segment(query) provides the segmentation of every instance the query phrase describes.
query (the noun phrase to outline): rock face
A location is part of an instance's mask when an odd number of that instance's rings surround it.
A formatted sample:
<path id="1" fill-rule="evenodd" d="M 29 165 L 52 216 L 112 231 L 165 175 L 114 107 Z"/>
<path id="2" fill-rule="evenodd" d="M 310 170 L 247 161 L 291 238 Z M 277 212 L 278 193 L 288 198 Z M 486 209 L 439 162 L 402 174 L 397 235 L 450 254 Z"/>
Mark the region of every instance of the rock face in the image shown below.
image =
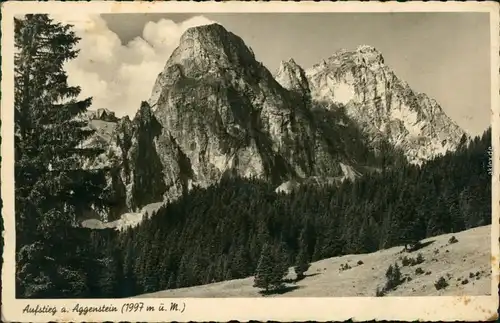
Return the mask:
<path id="1" fill-rule="evenodd" d="M 286 61 L 282 61 L 278 70 L 275 76 L 275 78 L 280 85 L 284 88 L 297 93 L 306 97 L 310 97 L 310 92 L 309 83 L 304 70 L 292 59 Z"/>
<path id="2" fill-rule="evenodd" d="M 118 119 L 115 115 L 115 113 L 107 109 L 101 108 L 100 108 L 96 110 L 89 110 L 88 113 L 88 117 L 93 120 L 99 120 L 109 122 L 116 122 L 119 120 Z"/>
<path id="3" fill-rule="evenodd" d="M 89 211 L 83 219 L 97 219 L 109 221 L 113 221 L 119 218 L 125 212 L 138 210 L 145 205 L 162 200 L 166 189 L 162 174 L 163 168 L 158 156 L 156 146 L 156 140 L 161 132 L 161 126 L 156 119 L 147 103 L 144 101 L 132 122 L 127 116 L 115 122 L 107 122 L 101 120 L 91 113 L 89 126 L 97 131 L 84 145 L 102 148 L 106 151 L 86 167 L 91 168 L 111 167 L 108 179 L 107 191 L 113 203 L 112 207 L 104 215 Z"/>
<path id="4" fill-rule="evenodd" d="M 345 104 L 347 114 L 362 126 L 363 130 L 373 139 L 380 137 L 388 138 L 389 142 L 404 150 L 409 161 L 419 163 L 427 159 L 434 157 L 447 151 L 455 149 L 464 133 L 443 111 L 436 101 L 429 99 L 426 95 L 414 92 L 407 83 L 399 79 L 385 63 L 382 54 L 372 47 L 368 46 L 360 46 L 354 51 L 340 51 L 321 63 L 306 71 L 312 96 L 315 100 Z"/>
<path id="5" fill-rule="evenodd" d="M 419 161 L 456 146 L 463 133 L 443 112 L 437 103 L 422 94 L 416 94 L 384 65 L 382 56 L 374 48 L 362 47 L 353 52 L 342 51 L 306 72 L 292 60 L 283 62 L 274 77 L 255 57 L 243 40 L 217 24 L 188 28 L 157 79 L 148 102 L 143 102 L 134 119 L 104 120 L 109 114 L 92 115 L 90 124 L 98 131 L 88 144 L 105 147 L 107 151 L 94 163 L 110 165 L 114 170 L 110 176 L 108 190 L 116 203 L 107 220 L 114 221 L 124 212 L 135 212 L 147 204 L 177 197 L 189 191 L 193 185 L 205 187 L 214 183 L 224 176 L 258 177 L 274 183 L 280 192 L 287 192 L 302 183 L 333 184 L 348 178 L 353 179 L 369 171 L 377 170 L 381 158 L 376 149 L 378 142 L 390 143 L 404 150 L 409 161 Z"/>
<path id="6" fill-rule="evenodd" d="M 149 103 L 155 108 L 155 115 L 164 128 L 158 140 L 159 154 L 165 169 L 165 180 L 171 196 L 187 191 L 192 184 L 204 186 L 210 185 L 223 176 L 261 177 L 278 184 L 291 178 L 340 173 L 339 160 L 348 156 L 341 156 L 346 150 L 336 148 L 345 144 L 342 139 L 332 135 L 335 124 L 350 125 L 355 129 L 355 125 L 338 111 L 332 112 L 320 106 L 312 107 L 303 92 L 307 90 L 307 81 L 303 70 L 291 61 L 285 66 L 281 75 L 297 93 L 293 93 L 282 87 L 265 67 L 255 59 L 254 55 L 239 37 L 227 31 L 217 24 L 188 29 L 181 39 L 179 47 L 174 51 L 156 82 Z M 352 140 L 363 146 L 363 136 L 353 130 Z M 324 114 L 323 119 L 317 119 L 314 114 Z"/>

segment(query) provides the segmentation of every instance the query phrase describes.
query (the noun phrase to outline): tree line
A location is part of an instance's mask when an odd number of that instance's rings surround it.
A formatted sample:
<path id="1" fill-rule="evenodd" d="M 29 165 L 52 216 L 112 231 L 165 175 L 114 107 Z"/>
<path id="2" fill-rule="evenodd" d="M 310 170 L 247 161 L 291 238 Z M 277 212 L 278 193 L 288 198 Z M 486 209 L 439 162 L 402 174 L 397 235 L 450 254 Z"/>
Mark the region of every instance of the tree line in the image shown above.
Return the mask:
<path id="1" fill-rule="evenodd" d="M 353 182 L 347 180 L 339 186 L 320 187 L 305 186 L 290 194 L 276 194 L 270 185 L 255 179 L 230 178 L 206 189 L 197 188 L 173 203 L 169 203 L 147 218 L 138 226 L 115 235 L 113 239 L 102 240 L 104 245 L 120 253 L 123 262 L 115 266 L 120 267 L 127 283 L 117 282 L 117 287 L 126 288 L 127 292 L 119 291 L 116 297 L 151 292 L 164 289 L 193 286 L 254 275 L 262 256 L 270 252 L 280 255 L 275 265 L 281 268 L 346 254 L 367 253 L 402 244 L 413 244 L 427 237 L 463 230 L 491 223 L 491 176 L 488 172 L 488 148 L 492 139 L 489 129 L 484 135 L 475 139 L 466 147 L 420 166 L 407 165 L 403 168 L 389 170 L 383 174 L 367 175 Z"/>

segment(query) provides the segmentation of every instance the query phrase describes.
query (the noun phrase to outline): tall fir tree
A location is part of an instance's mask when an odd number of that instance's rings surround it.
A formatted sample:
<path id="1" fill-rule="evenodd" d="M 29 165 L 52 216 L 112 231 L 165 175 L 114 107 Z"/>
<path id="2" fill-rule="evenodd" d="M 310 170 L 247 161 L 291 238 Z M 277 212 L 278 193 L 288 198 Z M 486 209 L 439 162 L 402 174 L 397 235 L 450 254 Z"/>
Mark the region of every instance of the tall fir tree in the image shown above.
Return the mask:
<path id="1" fill-rule="evenodd" d="M 272 275 L 271 284 L 275 290 L 279 289 L 283 287 L 284 279 L 288 275 L 289 261 L 288 257 L 289 253 L 286 245 L 284 242 L 280 242 L 277 247 L 273 254 L 274 264 L 272 268 Z"/>
<path id="2" fill-rule="evenodd" d="M 266 243 L 263 247 L 262 250 L 257 267 L 254 280 L 254 287 L 261 288 L 267 292 L 273 288 L 275 282 L 275 278 L 273 274 L 274 270 L 275 263 L 274 263 L 270 246 Z"/>
<path id="3" fill-rule="evenodd" d="M 106 169 L 83 170 L 85 161 L 102 152 L 96 149 L 82 148 L 81 143 L 93 133 L 78 116 L 85 112 L 91 103 L 91 98 L 79 101 L 80 88 L 68 85 L 64 64 L 77 56 L 78 51 L 75 46 L 79 40 L 68 25 L 56 23 L 45 14 L 30 14 L 15 20 L 15 171 L 17 278 L 16 293 L 18 297 L 83 297 L 85 293 L 85 274 L 80 267 L 81 255 L 75 252 L 78 242 L 72 228 L 76 223 L 78 213 L 92 206 L 100 209 L 106 205 L 103 193 Z"/>
<path id="4" fill-rule="evenodd" d="M 294 270 L 296 274 L 296 279 L 301 280 L 305 277 L 304 273 L 309 269 L 310 265 L 309 261 L 310 257 L 308 253 L 308 248 L 306 238 L 307 232 L 306 234 L 306 229 L 303 229 L 299 237 L 299 251 L 296 260 Z"/>
<path id="5" fill-rule="evenodd" d="M 117 256 L 118 252 L 108 247 L 104 252 L 105 256 L 100 264 L 99 286 L 100 288 L 98 296 L 108 298 L 113 298 L 119 296 L 119 287 L 118 285 L 119 279 L 118 275 L 122 272 L 121 263 Z"/>

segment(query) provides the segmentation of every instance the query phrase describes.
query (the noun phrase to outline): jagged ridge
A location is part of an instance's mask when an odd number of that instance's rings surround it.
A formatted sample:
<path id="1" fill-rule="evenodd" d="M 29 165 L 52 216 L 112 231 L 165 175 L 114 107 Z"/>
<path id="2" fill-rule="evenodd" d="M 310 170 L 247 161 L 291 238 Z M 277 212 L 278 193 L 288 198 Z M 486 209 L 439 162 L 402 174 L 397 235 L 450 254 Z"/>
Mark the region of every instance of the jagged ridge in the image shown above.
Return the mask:
<path id="1" fill-rule="evenodd" d="M 316 100 L 330 102 L 342 103 L 347 106 L 347 114 L 354 120 L 363 127 L 364 131 L 374 140 L 381 137 L 386 138 L 394 145 L 403 149 L 410 162 L 419 163 L 456 148 L 465 132 L 449 118 L 435 100 L 431 100 L 424 94 L 419 94 L 413 91 L 406 82 L 400 80 L 385 63 L 382 54 L 375 48 L 364 45 L 359 47 L 354 51 L 341 50 L 323 62 L 314 66 L 306 71 L 312 97 Z"/>
<path id="2" fill-rule="evenodd" d="M 150 203 L 175 198 L 187 192 L 194 185 L 207 186 L 217 181 L 223 176 L 263 177 L 277 185 L 287 181 L 336 183 L 344 177 L 355 177 L 369 170 L 376 169 L 378 141 L 386 140 L 403 149 L 411 161 L 421 161 L 447 149 L 453 149 L 463 132 L 447 118 L 437 103 L 423 95 L 417 95 L 385 65 L 381 54 L 371 47 L 363 46 L 354 51 L 340 51 L 324 62 L 306 71 L 292 60 L 282 63 L 275 78 L 255 57 L 242 39 L 217 24 L 188 28 L 157 79 L 148 103 L 144 102 L 133 121 L 126 118 L 109 124 L 115 124 L 108 139 L 108 151 L 100 160 L 112 164 L 116 170 L 110 178 L 109 190 L 115 198 L 117 206 L 111 219 L 126 211 L 135 211 Z"/>

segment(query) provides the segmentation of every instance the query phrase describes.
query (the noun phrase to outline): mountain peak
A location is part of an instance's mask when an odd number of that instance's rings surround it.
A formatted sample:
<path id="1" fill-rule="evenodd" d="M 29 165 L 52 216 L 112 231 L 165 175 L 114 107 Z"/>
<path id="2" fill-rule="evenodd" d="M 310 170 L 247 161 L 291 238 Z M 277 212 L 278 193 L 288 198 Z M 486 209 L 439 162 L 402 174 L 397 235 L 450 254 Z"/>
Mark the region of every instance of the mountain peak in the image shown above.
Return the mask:
<path id="1" fill-rule="evenodd" d="M 181 37 L 181 42 L 186 38 L 191 38 L 200 35 L 214 35 L 212 36 L 220 35 L 225 33 L 229 33 L 223 26 L 217 23 L 212 23 L 210 24 L 197 26 L 188 28 L 183 34 Z"/>
<path id="2" fill-rule="evenodd" d="M 171 87 L 181 79 L 197 79 L 203 75 L 216 75 L 220 69 L 240 69 L 246 66 L 255 66 L 256 64 L 254 53 L 246 45 L 240 37 L 227 30 L 220 24 L 215 23 L 211 24 L 193 27 L 186 30 L 181 37 L 178 46 L 172 53 L 167 61 L 163 71 L 159 75 L 154 86 L 148 102 L 155 112 L 163 89 Z"/>
<path id="3" fill-rule="evenodd" d="M 379 53 L 380 55 L 380 51 L 379 51 L 374 47 L 370 45 L 362 44 L 364 45 L 359 45 L 356 49 L 357 52 L 372 52 Z"/>
<path id="4" fill-rule="evenodd" d="M 247 58 L 255 59 L 252 51 L 248 48 L 240 37 L 234 34 L 218 23 L 214 23 L 206 25 L 192 27 L 186 30 L 180 39 L 180 44 L 178 48 L 184 49 L 191 47 L 193 48 L 195 54 L 201 54 L 201 58 L 206 58 L 207 55 L 212 54 L 219 56 L 225 56 L 228 58 L 234 58 L 235 55 L 248 56 Z"/>
<path id="5" fill-rule="evenodd" d="M 198 72 L 205 72 L 212 67 L 216 66 L 223 67 L 238 65 L 241 66 L 252 63 L 255 59 L 253 52 L 249 49 L 240 37 L 227 30 L 220 24 L 214 23 L 212 24 L 193 27 L 186 30 L 180 39 L 179 45 L 172 54 L 167 63 L 166 70 L 169 66 L 178 65 L 183 66 L 183 72 L 189 72 L 189 70 L 194 69 Z"/>
<path id="6" fill-rule="evenodd" d="M 356 52 L 360 55 L 361 55 L 365 62 L 370 63 L 374 63 L 374 62 L 382 64 L 384 63 L 384 59 L 380 51 L 378 51 L 375 47 L 368 45 L 361 45 L 357 47 Z"/>
<path id="7" fill-rule="evenodd" d="M 299 66 L 295 61 L 293 58 L 290 58 L 286 61 L 282 61 L 281 64 L 287 64 L 291 66 Z"/>
<path id="8" fill-rule="evenodd" d="M 295 71 L 302 70 L 302 66 L 301 68 L 300 65 L 297 64 L 293 58 L 289 58 L 291 59 L 281 61 L 277 71 L 276 74 L 277 75 L 281 73 L 286 70 L 291 70 Z"/>
<path id="9" fill-rule="evenodd" d="M 318 101 L 338 103 L 346 105 L 349 116 L 361 125 L 367 134 L 375 138 L 380 135 L 388 138 L 391 143 L 405 151 L 409 160 L 417 163 L 455 148 L 464 132 L 446 115 L 437 102 L 422 94 L 415 93 L 405 81 L 398 78 L 385 62 L 380 51 L 373 46 L 362 45 L 353 50 L 339 50 L 326 60 L 306 71 L 312 98 Z"/>
<path id="10" fill-rule="evenodd" d="M 114 112 L 109 110 L 110 109 L 103 108 L 99 108 L 95 110 L 88 110 L 86 113 L 88 119 L 93 120 L 99 120 L 111 122 L 115 122 L 119 119 L 116 117 Z"/>
<path id="11" fill-rule="evenodd" d="M 304 69 L 297 64 L 293 58 L 288 59 L 290 60 L 285 61 L 281 61 L 280 65 L 276 73 L 275 78 L 278 83 L 284 88 L 290 90 L 298 91 L 302 93 L 305 93 L 309 91 L 308 86 L 308 82 L 305 73 Z"/>
<path id="12" fill-rule="evenodd" d="M 384 58 L 381 52 L 373 46 L 367 45 L 361 45 L 355 48 L 350 50 L 343 48 L 339 49 L 329 57 L 314 65 L 309 71 L 316 69 L 344 67 L 349 66 L 364 66 L 372 68 L 384 67 Z"/>

